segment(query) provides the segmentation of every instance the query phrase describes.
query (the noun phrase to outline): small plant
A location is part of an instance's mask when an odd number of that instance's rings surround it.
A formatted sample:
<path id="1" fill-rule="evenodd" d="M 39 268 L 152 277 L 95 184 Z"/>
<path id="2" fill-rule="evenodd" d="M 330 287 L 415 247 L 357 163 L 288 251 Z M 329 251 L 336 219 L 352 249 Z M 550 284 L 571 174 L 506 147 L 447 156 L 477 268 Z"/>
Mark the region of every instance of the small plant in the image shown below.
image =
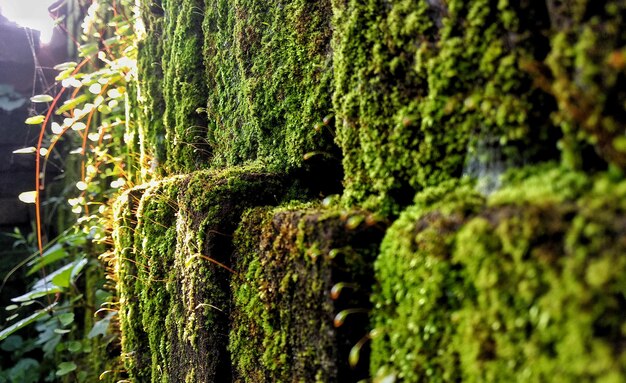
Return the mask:
<path id="1" fill-rule="evenodd" d="M 24 294 L 12 298 L 5 310 L 12 313 L 0 333 L 0 348 L 13 354 L 18 361 L 12 369 L 0 372 L 0 383 L 5 379 L 22 382 L 41 381 L 40 376 L 30 377 L 44 364 L 50 364 L 52 371 L 44 380 L 82 382 L 99 376 L 105 368 L 102 361 L 92 360 L 105 351 L 109 344 L 115 343 L 116 314 L 114 298 L 107 283 L 106 264 L 110 259 L 109 216 L 108 200 L 131 182 L 130 169 L 133 153 L 129 150 L 131 138 L 127 133 L 132 122 L 128 118 L 129 90 L 136 78 L 136 47 L 134 2 L 130 0 L 106 1 L 92 0 L 82 23 L 82 36 L 71 38 L 77 42 L 78 62 L 71 61 L 56 66 L 59 90 L 55 95 L 43 94 L 30 98 L 35 108 L 44 106 L 45 112 L 28 117 L 24 123 L 39 130 L 37 146 L 15 150 L 15 154 L 34 155 L 36 167 L 35 190 L 23 192 L 19 197 L 22 202 L 35 204 L 35 238 L 27 244 L 33 247 L 32 255 L 20 265 L 28 268 L 26 274 L 36 278 Z M 50 160 L 61 161 L 65 171 L 62 182 L 73 186 L 74 191 L 66 203 L 76 217 L 75 223 L 55 239 L 47 242 L 44 223 L 46 180 L 44 176 L 46 166 Z M 28 347 L 38 348 L 45 358 L 42 364 L 26 357 Z M 34 328 L 35 338 L 26 340 L 16 333 L 26 327 Z M 123 372 L 113 366 L 102 378 L 118 380 Z M 95 365 L 101 367 L 101 371 L 89 371 Z M 27 239 L 15 238 L 24 245 Z"/>

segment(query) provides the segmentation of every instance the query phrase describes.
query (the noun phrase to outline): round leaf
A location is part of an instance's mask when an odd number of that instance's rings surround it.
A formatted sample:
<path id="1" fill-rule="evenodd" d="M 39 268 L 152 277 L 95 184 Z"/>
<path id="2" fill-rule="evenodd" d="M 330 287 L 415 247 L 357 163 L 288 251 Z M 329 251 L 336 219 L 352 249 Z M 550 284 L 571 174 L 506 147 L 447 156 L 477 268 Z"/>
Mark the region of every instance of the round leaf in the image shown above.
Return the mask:
<path id="1" fill-rule="evenodd" d="M 26 119 L 25 122 L 26 124 L 31 125 L 37 125 L 43 123 L 44 119 L 45 121 L 45 116 L 41 115 L 36 115 L 38 116 L 33 116 Z"/>
<path id="2" fill-rule="evenodd" d="M 36 103 L 47 103 L 53 101 L 54 99 L 52 96 L 43 94 L 41 95 L 37 95 L 30 98 L 31 102 Z"/>
<path id="3" fill-rule="evenodd" d="M 63 376 L 75 370 L 76 370 L 77 366 L 74 362 L 63 362 L 58 365 L 58 370 L 56 371 L 56 375 L 59 376 Z"/>

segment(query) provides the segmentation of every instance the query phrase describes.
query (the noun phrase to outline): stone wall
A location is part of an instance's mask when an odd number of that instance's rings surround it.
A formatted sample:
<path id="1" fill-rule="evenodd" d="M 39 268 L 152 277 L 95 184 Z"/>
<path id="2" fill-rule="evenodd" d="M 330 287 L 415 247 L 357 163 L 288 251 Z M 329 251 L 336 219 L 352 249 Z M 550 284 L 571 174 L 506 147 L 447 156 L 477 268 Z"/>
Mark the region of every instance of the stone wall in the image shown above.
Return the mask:
<path id="1" fill-rule="evenodd" d="M 131 114 L 136 121 L 133 146 L 143 170 L 137 173 L 137 187 L 124 193 L 116 203 L 114 231 L 123 357 L 129 379 L 136 382 L 342 382 L 449 382 L 626 381 L 624 273 L 626 120 L 624 2 L 559 1 L 423 0 L 378 1 L 328 0 L 277 2 L 254 0 L 164 0 L 142 2 L 146 33 L 139 50 L 140 81 Z"/>

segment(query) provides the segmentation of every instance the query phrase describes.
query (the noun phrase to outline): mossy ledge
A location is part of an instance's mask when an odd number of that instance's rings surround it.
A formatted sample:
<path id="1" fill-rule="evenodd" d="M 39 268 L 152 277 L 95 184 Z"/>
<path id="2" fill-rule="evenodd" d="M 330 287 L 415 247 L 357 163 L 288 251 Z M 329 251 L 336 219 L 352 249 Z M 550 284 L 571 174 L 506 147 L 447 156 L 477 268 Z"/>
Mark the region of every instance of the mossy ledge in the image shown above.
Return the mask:
<path id="1" fill-rule="evenodd" d="M 245 207 L 276 204 L 289 188 L 284 176 L 245 169 L 232 168 L 221 172 L 203 171 L 169 178 L 126 193 L 117 203 L 115 240 L 118 260 L 118 287 L 122 308 L 120 314 L 123 350 L 129 375 L 136 381 L 170 382 L 195 382 L 228 381 L 231 375 L 228 349 L 228 322 L 230 307 L 229 281 L 232 275 L 231 255 L 232 251 L 231 236 Z"/>
<path id="2" fill-rule="evenodd" d="M 248 211 L 234 236 L 237 277 L 231 280 L 233 303 L 229 349 L 232 353 L 236 382 L 339 382 L 354 381 L 367 378 L 368 352 L 362 350 L 357 364 L 352 368 L 348 365 L 350 349 L 368 334 L 369 295 L 372 282 L 372 264 L 386 225 L 367 211 L 301 206 L 276 208 L 260 208 Z"/>
<path id="3" fill-rule="evenodd" d="M 373 323 L 381 335 L 373 341 L 372 374 L 380 379 L 392 377 L 404 382 L 489 382 L 586 381 L 623 382 L 626 371 L 623 343 L 626 337 L 623 318 L 626 311 L 623 288 L 626 265 L 622 258 L 626 235 L 624 225 L 626 182 L 613 182 L 606 175 L 590 180 L 583 173 L 573 174 L 563 169 L 542 167 L 540 173 L 516 181 L 483 202 L 471 189 L 455 187 L 451 191 L 418 195 L 416 205 L 406 210 L 388 231 L 375 266 L 378 283 L 375 288 Z M 518 198 L 533 185 L 544 185 L 543 190 L 531 198 Z"/>

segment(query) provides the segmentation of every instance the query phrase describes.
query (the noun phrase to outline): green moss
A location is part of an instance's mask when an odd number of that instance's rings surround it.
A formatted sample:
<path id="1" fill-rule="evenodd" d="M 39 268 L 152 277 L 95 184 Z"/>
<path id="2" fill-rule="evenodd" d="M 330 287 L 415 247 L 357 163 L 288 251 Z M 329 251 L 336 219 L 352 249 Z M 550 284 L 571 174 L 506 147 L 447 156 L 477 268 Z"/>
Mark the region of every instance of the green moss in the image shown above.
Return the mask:
<path id="1" fill-rule="evenodd" d="M 452 262 L 451 255 L 456 233 L 463 223 L 484 206 L 484 200 L 467 185 L 448 183 L 448 185 L 426 190 L 417 196 L 415 205 L 406 210 L 388 230 L 382 243 L 380 255 L 375 263 L 377 281 L 372 298 L 375 309 L 372 316 L 373 325 L 378 335 L 373 339 L 371 373 L 379 379 L 392 376 L 403 382 L 452 382 L 460 380 L 459 356 L 450 346 L 455 333 L 453 313 L 471 293 L 467 288 L 462 268 Z"/>
<path id="2" fill-rule="evenodd" d="M 202 27 L 204 2 L 200 0 L 167 0 L 162 2 L 164 11 L 164 23 L 162 67 L 164 72 L 162 88 L 165 105 L 164 122 L 166 131 L 167 169 L 172 173 L 188 172 L 207 167 L 208 159 L 211 155 L 209 146 L 206 141 L 207 127 L 207 120 L 199 110 L 204 106 L 208 91 L 205 79 L 202 55 L 203 38 Z M 158 109 L 150 112 L 161 114 Z"/>
<path id="3" fill-rule="evenodd" d="M 137 215 L 130 199 L 119 202 L 116 246 L 120 261 L 122 343 L 130 376 L 137 381 L 327 382 L 365 377 L 366 350 L 356 373 L 346 365 L 350 348 L 368 333 L 366 315 L 349 314 L 350 327 L 333 328 L 333 317 L 343 309 L 368 308 L 370 265 L 385 226 L 363 208 L 391 217 L 413 202 L 386 233 L 375 269 L 371 375 L 406 382 L 623 381 L 626 356 L 622 355 L 624 302 L 623 249 L 626 185 L 617 182 L 626 167 L 623 110 L 626 100 L 623 71 L 626 66 L 622 23 L 626 7 L 614 0 L 597 4 L 588 0 L 535 2 L 439 0 L 298 0 L 276 4 L 259 0 L 143 0 L 147 34 L 140 47 L 139 130 L 144 175 L 151 158 L 158 174 L 184 173 L 146 188 Z M 341 206 L 294 205 L 268 209 L 299 189 L 286 187 L 291 180 L 268 172 L 287 171 L 301 185 L 332 182 L 330 168 L 340 161 L 333 138 L 343 151 L 344 186 Z M 526 165 L 504 173 L 500 190 L 482 197 L 466 179 L 500 177 L 506 168 Z M 320 178 L 294 170 L 317 161 L 323 164 Z M 335 302 L 328 295 L 336 283 L 349 285 Z M 608 165 L 612 176 L 583 174 L 583 169 L 603 169 Z"/>
<path id="4" fill-rule="evenodd" d="M 626 308 L 623 301 L 624 263 L 619 255 L 624 251 L 624 230 L 619 223 L 626 207 L 622 202 L 626 184 L 615 184 L 604 178 L 598 178 L 593 189 L 574 202 L 556 204 L 549 202 L 494 207 L 469 223 L 459 233 L 454 257 L 464 266 L 476 290 L 476 299 L 468 300 L 458 315 L 459 337 L 457 341 L 465 381 L 544 381 L 567 382 L 595 381 L 624 382 L 624 354 L 621 346 L 625 336 L 622 325 Z"/>
<path id="5" fill-rule="evenodd" d="M 231 255 L 232 251 L 231 237 L 242 212 L 246 207 L 276 204 L 289 189 L 285 186 L 286 178 L 275 174 L 259 172 L 257 168 L 246 167 L 217 171 L 204 171 L 168 178 L 148 185 L 135 209 L 138 196 L 129 194 L 118 202 L 116 245 L 119 253 L 120 299 L 124 308 L 121 319 L 123 337 L 122 343 L 130 376 L 138 381 L 165 382 L 200 381 L 226 381 L 230 379 L 231 371 L 226 339 L 230 306 L 229 281 L 232 277 Z"/>
<path id="6" fill-rule="evenodd" d="M 544 88 L 554 95 L 558 103 L 558 113 L 554 113 L 554 122 L 563 129 L 564 138 L 561 144 L 565 154 L 564 159 L 569 167 L 594 166 L 598 161 L 587 147 L 592 146 L 602 159 L 619 167 L 623 170 L 626 166 L 626 152 L 623 138 L 626 132 L 624 115 L 626 98 L 625 83 L 623 72 L 626 67 L 626 35 L 622 28 L 626 14 L 626 5 L 619 1 L 608 1 L 600 3 L 586 0 L 578 0 L 567 5 L 555 3 L 551 7 L 552 26 L 555 32 L 551 37 L 552 48 L 546 60 L 550 73 L 550 77 L 540 76 Z"/>
<path id="7" fill-rule="evenodd" d="M 138 115 L 137 125 L 139 125 L 138 132 L 140 147 L 140 166 L 143 173 L 142 177 L 144 180 L 149 172 L 156 172 L 161 175 L 165 174 L 165 166 L 167 158 L 166 143 L 165 138 L 166 134 L 162 112 L 165 108 L 165 101 L 163 95 L 163 81 L 164 75 L 163 64 L 160 59 L 164 54 L 164 11 L 160 0 L 142 0 L 141 4 L 142 8 L 141 16 L 146 32 L 138 46 L 138 95 L 139 105 L 136 111 Z"/>
<path id="8" fill-rule="evenodd" d="M 150 374 L 149 361 L 149 347 L 144 329 L 141 324 L 141 315 L 139 299 L 139 294 L 141 287 L 136 278 L 138 266 L 134 244 L 136 221 L 136 210 L 144 188 L 129 190 L 116 200 L 114 208 L 114 219 L 112 236 L 114 241 L 116 262 L 115 273 L 120 306 L 118 313 L 120 326 L 122 357 L 126 368 L 131 378 L 137 381 L 149 381 Z"/>
<path id="9" fill-rule="evenodd" d="M 238 277 L 231 281 L 234 303 L 231 321 L 230 345 L 235 373 L 234 382 L 339 382 L 367 377 L 367 355 L 363 350 L 357 370 L 348 367 L 349 349 L 367 334 L 367 317 L 363 312 L 348 315 L 343 326 L 336 328 L 332 324 L 335 316 L 344 309 L 368 309 L 367 299 L 371 283 L 370 264 L 383 232 L 384 224 L 374 222 L 367 212 L 330 210 L 301 206 L 294 206 L 286 208 L 250 210 L 245 216 L 235 235 Z M 335 300 L 331 299 L 331 289 L 339 283 L 346 286 Z M 349 224 L 356 217 L 361 217 L 359 224 Z"/>
<path id="10" fill-rule="evenodd" d="M 372 374 L 380 379 L 392 376 L 401 381 L 528 382 L 546 381 L 565 382 L 623 382 L 626 357 L 621 346 L 626 335 L 623 329 L 625 264 L 621 259 L 626 233 L 622 224 L 625 208 L 626 183 L 613 181 L 605 174 L 592 179 L 554 167 L 545 166 L 521 170 L 509 175 L 506 186 L 484 202 L 466 187 L 455 187 L 428 189 L 418 195 L 415 205 L 406 210 L 387 232 L 375 265 L 377 281 L 373 297 L 375 308 L 372 318 L 379 334 L 372 344 Z M 522 192 L 552 181 L 525 197 Z"/>
<path id="11" fill-rule="evenodd" d="M 541 55 L 546 43 L 540 32 L 547 25 L 547 10 L 538 6 L 512 5 L 505 1 L 437 1 L 407 0 L 386 4 L 374 1 L 363 2 L 335 0 L 333 4 L 335 16 L 334 57 L 335 81 L 334 105 L 339 123 L 338 141 L 344 152 L 346 199 L 351 202 L 364 201 L 387 209 L 408 204 L 415 191 L 461 175 L 466 158 L 485 155 L 474 150 L 486 141 L 496 148 L 495 158 L 480 158 L 485 161 L 515 162 L 522 156 L 528 161 L 537 157 L 557 157 L 554 142 L 546 123 L 550 104 L 540 92 L 533 90 L 530 76 L 519 69 L 518 63 Z"/>
<path id="12" fill-rule="evenodd" d="M 271 169 L 284 170 L 302 166 L 305 154 L 314 152 L 318 156 L 330 157 L 336 154 L 332 142 L 334 127 L 331 110 L 332 57 L 329 44 L 332 31 L 330 26 L 331 12 L 329 0 L 293 1 L 278 5 L 261 0 L 243 0 L 229 1 L 206 1 L 206 14 L 204 22 L 205 40 L 204 50 L 206 75 L 209 86 L 207 109 L 209 124 L 208 139 L 214 151 L 213 166 L 233 165 L 253 161 L 264 163 Z"/>
<path id="13" fill-rule="evenodd" d="M 135 242 L 137 268 L 136 281 L 140 306 L 141 324 L 147 336 L 149 344 L 151 368 L 151 382 L 167 382 L 171 381 L 168 373 L 172 367 L 171 360 L 167 347 L 169 342 L 166 321 L 167 314 L 178 311 L 171 305 L 176 299 L 171 289 L 178 283 L 173 277 L 172 266 L 175 261 L 177 214 L 176 202 L 180 180 L 175 179 L 166 181 L 147 189 L 138 207 L 137 214 L 138 222 L 134 238 Z"/>
<path id="14" fill-rule="evenodd" d="M 488 198 L 491 205 L 500 205 L 508 203 L 517 203 L 526 202 L 530 203 L 547 202 L 558 203 L 575 200 L 591 188 L 591 179 L 584 173 L 575 171 L 554 163 L 545 163 L 540 165 L 509 170 L 502 178 L 503 186 Z"/>

